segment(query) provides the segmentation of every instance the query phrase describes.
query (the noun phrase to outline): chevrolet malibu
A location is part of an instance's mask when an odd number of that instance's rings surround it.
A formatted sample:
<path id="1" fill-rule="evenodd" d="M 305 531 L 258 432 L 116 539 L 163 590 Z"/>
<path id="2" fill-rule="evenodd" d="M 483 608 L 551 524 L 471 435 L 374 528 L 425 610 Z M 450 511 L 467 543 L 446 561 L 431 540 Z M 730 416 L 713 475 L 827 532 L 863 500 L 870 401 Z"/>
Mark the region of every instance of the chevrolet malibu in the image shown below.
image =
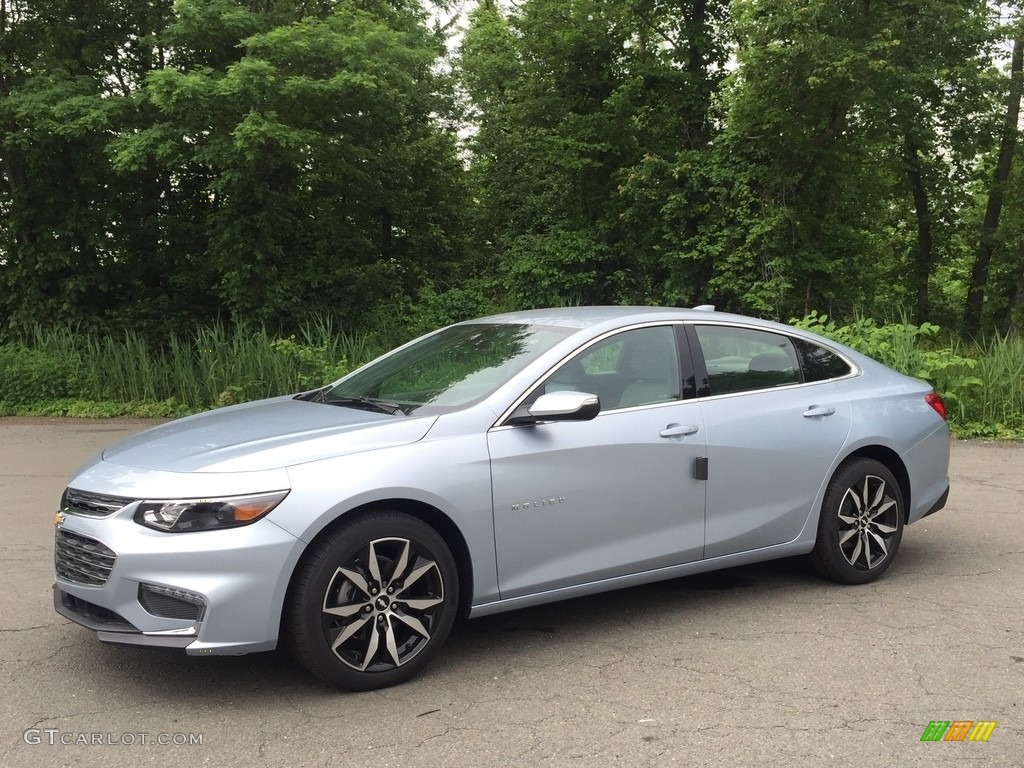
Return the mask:
<path id="1" fill-rule="evenodd" d="M 366 690 L 401 683 L 420 671 L 438 653 L 457 615 L 472 617 L 775 558 L 804 555 L 822 576 L 847 585 L 871 582 L 891 566 L 906 526 L 942 508 L 948 494 L 949 438 L 942 401 L 926 383 L 903 376 L 846 347 L 792 327 L 701 309 L 590 307 L 517 312 L 456 324 L 414 340 L 322 389 L 219 409 L 156 427 L 108 448 L 76 471 L 63 495 L 55 529 L 55 610 L 111 643 L 179 648 L 190 654 L 241 654 L 270 650 L 284 641 L 311 672 L 347 690 Z"/>

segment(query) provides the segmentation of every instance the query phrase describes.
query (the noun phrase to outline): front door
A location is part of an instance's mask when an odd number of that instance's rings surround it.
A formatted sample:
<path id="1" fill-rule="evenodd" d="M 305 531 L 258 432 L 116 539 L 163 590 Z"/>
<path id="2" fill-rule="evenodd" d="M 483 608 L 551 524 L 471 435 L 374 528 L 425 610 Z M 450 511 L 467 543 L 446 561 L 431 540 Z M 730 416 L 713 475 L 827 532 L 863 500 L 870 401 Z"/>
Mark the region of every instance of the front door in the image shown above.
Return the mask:
<path id="1" fill-rule="evenodd" d="M 655 569 L 701 559 L 704 545 L 705 482 L 696 478 L 696 459 L 706 455 L 701 409 L 697 402 L 682 400 L 673 326 L 652 326 L 619 333 L 589 347 L 550 376 L 548 383 L 558 389 L 572 388 L 600 395 L 603 411 L 591 421 L 543 423 L 529 426 L 497 427 L 488 436 L 492 473 L 493 504 L 499 590 L 504 599 Z"/>

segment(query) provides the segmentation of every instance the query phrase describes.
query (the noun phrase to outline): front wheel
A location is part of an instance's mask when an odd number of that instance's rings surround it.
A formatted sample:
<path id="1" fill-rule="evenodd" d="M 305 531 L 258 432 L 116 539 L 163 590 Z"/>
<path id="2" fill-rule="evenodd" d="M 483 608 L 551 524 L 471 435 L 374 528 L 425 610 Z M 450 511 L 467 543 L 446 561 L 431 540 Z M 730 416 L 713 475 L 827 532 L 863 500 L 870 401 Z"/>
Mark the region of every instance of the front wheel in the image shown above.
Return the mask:
<path id="1" fill-rule="evenodd" d="M 298 573 L 290 597 L 287 616 L 293 650 L 300 662 L 320 678 L 349 690 L 369 690 L 398 684 L 414 676 L 436 655 L 451 629 L 458 606 L 458 580 L 455 562 L 444 540 L 434 529 L 416 517 L 393 511 L 376 511 L 342 524 L 313 549 Z"/>
<path id="2" fill-rule="evenodd" d="M 877 579 L 889 566 L 895 557 L 902 537 L 905 512 L 902 492 L 893 474 L 878 461 L 857 457 L 841 466 L 831 480 L 825 494 L 820 517 L 816 544 L 811 553 L 811 562 L 822 576 L 846 584 L 863 584 Z"/>

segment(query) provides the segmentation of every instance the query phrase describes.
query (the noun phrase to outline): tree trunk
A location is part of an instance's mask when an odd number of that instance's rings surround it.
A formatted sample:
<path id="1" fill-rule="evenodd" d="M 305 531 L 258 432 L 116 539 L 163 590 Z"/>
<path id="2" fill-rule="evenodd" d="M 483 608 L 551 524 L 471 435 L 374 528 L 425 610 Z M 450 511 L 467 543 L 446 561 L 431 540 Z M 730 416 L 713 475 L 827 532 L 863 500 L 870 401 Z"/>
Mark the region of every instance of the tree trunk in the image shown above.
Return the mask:
<path id="1" fill-rule="evenodd" d="M 709 79 L 705 61 L 710 34 L 706 0 L 696 0 L 683 4 L 681 10 L 684 19 L 686 39 L 686 69 L 689 76 L 688 95 L 680 94 L 680 145 L 687 149 L 703 149 L 707 143 L 707 134 L 708 114 L 712 93 L 707 87 Z"/>
<path id="2" fill-rule="evenodd" d="M 971 276 L 964 317 L 965 332 L 973 336 L 979 333 L 989 267 L 994 248 L 994 237 L 998 228 L 1005 188 L 1010 172 L 1018 134 L 1018 123 L 1021 99 L 1024 88 L 1024 33 L 1015 38 L 1011 62 L 1010 83 L 1006 115 L 995 175 L 990 192 L 976 257 Z"/>
<path id="3" fill-rule="evenodd" d="M 1018 278 L 1015 294 L 1008 314 L 1008 333 L 1012 335 L 1018 335 L 1021 331 L 1021 327 L 1024 322 L 1024 265 L 1022 265 Z"/>
<path id="4" fill-rule="evenodd" d="M 933 246 L 930 205 L 922 177 L 921 162 L 918 145 L 909 130 L 904 136 L 904 151 L 907 173 L 914 203 L 918 235 L 917 252 L 912 271 L 913 286 L 916 292 L 916 321 L 919 325 L 926 320 L 929 312 L 929 278 L 933 261 Z"/>

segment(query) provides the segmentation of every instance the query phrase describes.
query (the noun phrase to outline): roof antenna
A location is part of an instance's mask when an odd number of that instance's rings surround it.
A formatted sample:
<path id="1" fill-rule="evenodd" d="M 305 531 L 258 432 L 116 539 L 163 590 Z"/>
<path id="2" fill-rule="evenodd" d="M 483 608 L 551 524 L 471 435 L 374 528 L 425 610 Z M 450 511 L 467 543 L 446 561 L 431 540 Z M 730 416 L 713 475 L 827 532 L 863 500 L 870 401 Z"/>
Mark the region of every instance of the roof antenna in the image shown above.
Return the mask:
<path id="1" fill-rule="evenodd" d="M 693 307 L 694 310 L 703 311 L 715 311 L 715 305 L 709 304 L 704 304 Z"/>

